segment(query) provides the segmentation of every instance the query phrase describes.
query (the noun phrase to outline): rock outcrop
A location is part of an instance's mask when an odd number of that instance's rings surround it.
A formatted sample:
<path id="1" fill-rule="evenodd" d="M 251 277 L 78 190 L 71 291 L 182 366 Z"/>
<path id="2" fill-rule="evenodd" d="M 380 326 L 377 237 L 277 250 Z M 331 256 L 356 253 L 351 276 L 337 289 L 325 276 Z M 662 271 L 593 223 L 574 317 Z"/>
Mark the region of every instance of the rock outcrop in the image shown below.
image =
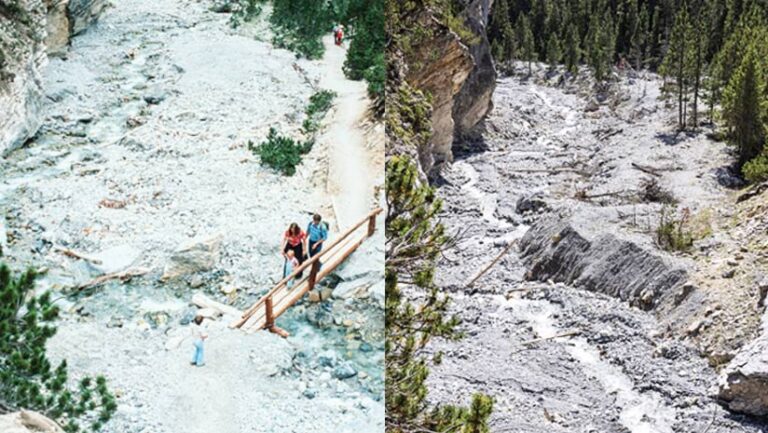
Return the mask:
<path id="1" fill-rule="evenodd" d="M 48 55 L 60 55 L 66 52 L 71 37 L 84 30 L 97 19 L 107 5 L 106 0 L 34 0 L 23 2 L 11 2 L 11 6 L 0 6 L 0 113 L 4 113 L 0 120 L 0 154 L 4 154 L 21 146 L 36 133 L 41 123 L 44 91 L 41 73 L 47 63 Z"/>
<path id="2" fill-rule="evenodd" d="M 84 31 L 91 25 L 95 23 L 108 4 L 106 0 L 45 0 L 47 15 L 46 29 L 47 31 L 46 44 L 49 55 L 64 55 L 72 37 Z"/>
<path id="3" fill-rule="evenodd" d="M 47 59 L 44 42 L 46 21 L 46 11 L 43 2 L 39 0 L 26 2 L 13 2 L 16 8 L 0 7 L 0 114 L 0 154 L 19 147 L 36 132 L 41 122 L 41 112 L 43 100 L 42 79 L 41 72 L 47 63 Z"/>
<path id="4" fill-rule="evenodd" d="M 768 416 L 768 310 L 762 318 L 762 330 L 761 335 L 743 348 L 727 366 L 722 373 L 719 392 L 719 396 L 731 410 L 758 416 Z"/>
<path id="5" fill-rule="evenodd" d="M 492 98 L 496 83 L 497 74 L 491 52 L 490 45 L 486 32 L 493 0 L 479 0 L 465 1 L 465 23 L 477 37 L 476 41 L 467 45 L 474 60 L 474 67 L 455 100 L 453 110 L 453 118 L 455 123 L 454 134 L 454 139 L 461 140 L 466 138 L 486 116 L 493 106 Z"/>
<path id="6" fill-rule="evenodd" d="M 687 272 L 684 267 L 650 251 L 629 240 L 622 239 L 609 232 L 589 229 L 578 224 L 573 220 L 553 216 L 539 219 L 521 240 L 521 250 L 528 268 L 528 278 L 533 280 L 562 282 L 587 290 L 604 293 L 619 298 L 644 309 L 655 308 L 662 300 L 673 299 L 676 289 L 687 281 Z"/>

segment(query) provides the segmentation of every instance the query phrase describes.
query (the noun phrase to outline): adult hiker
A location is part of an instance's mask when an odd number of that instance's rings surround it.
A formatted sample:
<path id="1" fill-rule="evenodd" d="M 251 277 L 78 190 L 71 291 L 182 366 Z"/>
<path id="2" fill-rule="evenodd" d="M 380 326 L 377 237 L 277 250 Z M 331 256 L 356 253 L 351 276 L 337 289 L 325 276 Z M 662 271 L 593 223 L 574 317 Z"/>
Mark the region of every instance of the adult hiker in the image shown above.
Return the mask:
<path id="1" fill-rule="evenodd" d="M 287 261 L 289 258 L 287 253 L 289 250 L 293 251 L 295 257 L 298 261 L 300 266 L 305 261 L 306 255 L 305 253 L 306 249 L 306 233 L 301 230 L 298 224 L 294 223 L 291 223 L 287 231 L 285 232 L 283 242 L 281 249 L 283 256 Z M 303 273 L 302 271 L 295 277 L 301 278 Z"/>
<path id="2" fill-rule="evenodd" d="M 343 42 L 344 30 L 344 26 L 340 24 L 335 28 L 335 29 L 334 33 L 336 45 L 341 46 Z"/>
<path id="3" fill-rule="evenodd" d="M 308 256 L 312 257 L 317 254 L 322 250 L 323 243 L 328 237 L 328 228 L 327 223 L 323 222 L 321 216 L 316 213 L 312 216 L 312 220 L 308 225 L 307 229 L 308 239 Z"/>

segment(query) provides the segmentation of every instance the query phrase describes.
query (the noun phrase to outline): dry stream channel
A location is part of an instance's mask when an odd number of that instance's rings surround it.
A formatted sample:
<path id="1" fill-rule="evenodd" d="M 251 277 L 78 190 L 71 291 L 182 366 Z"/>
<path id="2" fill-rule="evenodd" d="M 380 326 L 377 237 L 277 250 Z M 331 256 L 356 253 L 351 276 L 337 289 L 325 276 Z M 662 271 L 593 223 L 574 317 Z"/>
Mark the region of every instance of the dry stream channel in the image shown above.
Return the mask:
<path id="1" fill-rule="evenodd" d="M 584 83 L 554 84 L 512 77 L 499 80 L 494 98 L 494 108 L 474 146 L 484 149 L 458 155 L 455 162 L 441 171 L 438 194 L 446 201 L 443 222 L 460 237 L 457 246 L 447 252 L 438 269 L 438 284 L 454 298 L 452 310 L 462 318 L 463 340 L 433 342 L 430 350 L 444 352 L 442 364 L 434 367 L 429 378 L 432 401 L 465 404 L 471 392 L 485 392 L 496 398 L 491 423 L 491 432 L 645 433 L 762 432 L 768 426 L 725 410 L 711 397 L 717 393 L 717 374 L 686 340 L 665 337 L 656 313 L 631 306 L 629 300 L 575 287 L 546 278 L 547 268 L 532 269 L 531 255 L 538 242 L 553 243 L 558 239 L 536 239 L 541 233 L 529 229 L 543 221 L 565 221 L 582 231 L 614 234 L 630 240 L 640 248 L 655 249 L 647 229 L 657 221 L 658 205 L 639 202 L 631 196 L 645 176 L 631 165 L 677 165 L 661 182 L 694 211 L 713 205 L 727 193 L 714 174 L 730 160 L 722 145 L 711 141 L 702 134 L 673 139 L 667 135 L 669 111 L 658 97 L 659 80 L 654 77 L 622 77 L 620 92 L 597 106 L 581 93 Z M 518 244 L 471 288 L 466 284 L 511 242 Z M 584 192 L 595 199 L 577 199 Z"/>

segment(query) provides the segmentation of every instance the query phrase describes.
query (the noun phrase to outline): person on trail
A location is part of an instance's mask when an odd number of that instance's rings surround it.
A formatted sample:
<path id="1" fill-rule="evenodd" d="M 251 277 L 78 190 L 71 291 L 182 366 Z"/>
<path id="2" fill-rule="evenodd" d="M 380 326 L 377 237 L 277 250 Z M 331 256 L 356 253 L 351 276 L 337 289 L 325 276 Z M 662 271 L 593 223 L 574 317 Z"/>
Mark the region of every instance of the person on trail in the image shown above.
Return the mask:
<path id="1" fill-rule="evenodd" d="M 284 235 L 283 244 L 281 248 L 282 253 L 287 262 L 288 258 L 287 251 L 292 250 L 296 259 L 297 259 L 300 265 L 304 262 L 306 257 L 305 253 L 306 249 L 306 233 L 302 231 L 297 223 L 291 223 Z M 299 273 L 296 278 L 301 278 L 303 273 Z"/>
<path id="2" fill-rule="evenodd" d="M 343 25 L 339 24 L 336 28 L 334 34 L 335 38 L 335 42 L 337 46 L 342 46 L 343 43 L 344 29 Z"/>
<path id="3" fill-rule="evenodd" d="M 312 216 L 312 220 L 308 225 L 307 229 L 308 239 L 308 255 L 310 258 L 319 253 L 322 249 L 323 243 L 328 237 L 328 227 L 327 223 L 323 222 L 321 216 L 316 213 Z"/>
<path id="4" fill-rule="evenodd" d="M 294 250 L 288 250 L 286 253 L 286 258 L 284 266 L 283 278 L 288 276 L 293 272 L 295 268 L 299 266 L 299 262 L 295 255 Z M 289 289 L 291 289 L 294 283 L 294 279 L 290 279 L 286 284 Z"/>
<path id="5" fill-rule="evenodd" d="M 195 366 L 200 367 L 204 365 L 204 342 L 208 336 L 207 332 L 201 331 L 193 343 L 194 349 L 195 347 L 193 358 L 191 364 Z M 201 326 L 204 320 L 202 316 L 196 316 L 194 320 L 196 325 Z"/>

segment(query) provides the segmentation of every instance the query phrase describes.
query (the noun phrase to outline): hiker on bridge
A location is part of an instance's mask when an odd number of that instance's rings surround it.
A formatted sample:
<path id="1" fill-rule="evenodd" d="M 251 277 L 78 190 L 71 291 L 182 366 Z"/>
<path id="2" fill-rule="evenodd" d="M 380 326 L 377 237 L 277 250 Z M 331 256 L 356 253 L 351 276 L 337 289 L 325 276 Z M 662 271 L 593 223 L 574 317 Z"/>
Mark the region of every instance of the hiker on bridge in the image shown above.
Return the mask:
<path id="1" fill-rule="evenodd" d="M 310 258 L 321 252 L 324 240 L 325 242 L 328 237 L 328 224 L 324 222 L 319 214 L 315 213 L 312 218 L 312 221 L 307 225 L 308 243 L 308 255 Z"/>
<path id="2" fill-rule="evenodd" d="M 288 251 L 293 251 L 294 258 L 298 261 L 299 266 L 305 261 L 306 257 L 307 238 L 306 233 L 302 231 L 297 223 L 291 223 L 288 229 L 285 233 L 281 250 L 286 262 L 289 260 Z M 296 278 L 301 278 L 303 273 L 304 272 L 297 274 Z M 287 265 L 284 265 L 284 269 L 286 269 Z"/>
<path id="3" fill-rule="evenodd" d="M 295 256 L 294 251 L 289 249 L 286 253 L 286 259 L 284 264 L 284 268 L 283 277 L 284 278 L 288 276 L 293 272 L 295 268 L 299 266 L 300 264 L 298 260 Z M 291 279 L 285 284 L 289 289 L 293 287 L 294 279 Z"/>

